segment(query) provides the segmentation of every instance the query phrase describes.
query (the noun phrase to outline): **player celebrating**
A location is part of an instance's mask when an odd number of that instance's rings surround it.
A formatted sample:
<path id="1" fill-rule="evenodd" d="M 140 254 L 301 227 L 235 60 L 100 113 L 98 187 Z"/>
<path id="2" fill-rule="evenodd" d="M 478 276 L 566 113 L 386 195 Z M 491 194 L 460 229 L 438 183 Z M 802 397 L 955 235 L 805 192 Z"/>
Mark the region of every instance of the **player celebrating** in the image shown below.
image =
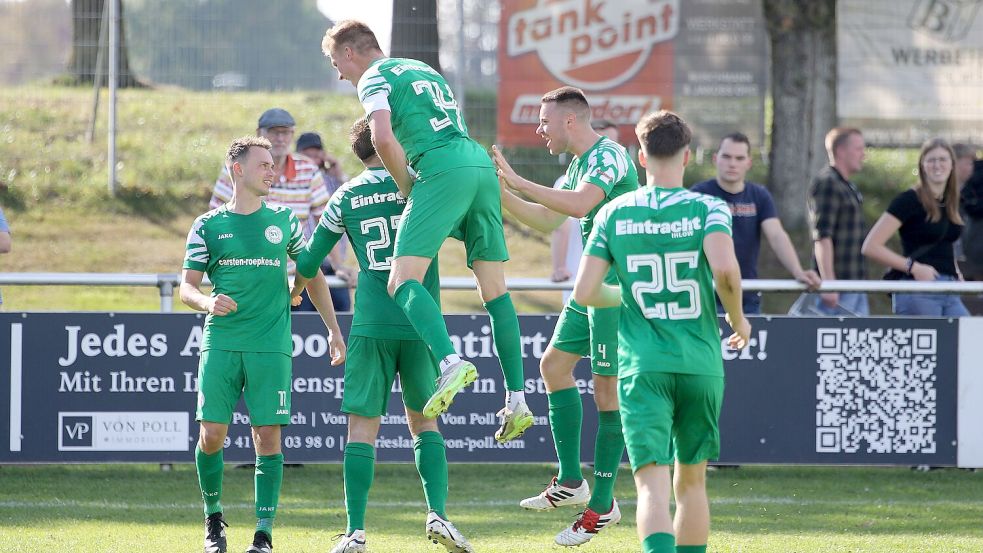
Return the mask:
<path id="1" fill-rule="evenodd" d="M 249 410 L 256 453 L 255 474 L 255 510 L 258 521 L 253 541 L 246 553 L 271 553 L 272 531 L 282 479 L 281 427 L 290 422 L 291 372 L 291 332 L 287 275 L 287 257 L 296 258 L 305 244 L 300 224 L 289 208 L 268 206 L 261 198 L 268 193 L 275 174 L 268 139 L 258 137 L 242 137 L 231 143 L 225 160 L 234 187 L 231 201 L 196 218 L 188 237 L 180 290 L 182 301 L 194 310 L 207 311 L 202 339 L 198 379 L 199 392 L 196 419 L 200 421 L 200 435 L 194 456 L 204 504 L 206 534 L 204 553 L 226 553 L 227 547 L 221 503 L 224 459 L 223 448 L 232 414 L 241 394 Z M 311 287 L 311 299 L 318 305 L 328 330 L 333 365 L 344 361 L 345 349 L 324 278 Z M 204 273 L 208 274 L 214 288 L 209 296 L 199 290 Z"/>
<path id="2" fill-rule="evenodd" d="M 610 203 L 597 216 L 575 284 L 574 297 L 586 306 L 623 306 L 620 324 L 619 402 L 626 441 L 638 493 L 637 526 L 644 553 L 705 553 L 709 528 L 709 509 L 705 486 L 706 461 L 719 457 L 719 415 L 725 385 L 712 282 L 735 332 L 728 340 L 730 348 L 744 348 L 751 328 L 743 313 L 739 269 L 731 236 L 731 214 L 723 200 L 682 189 L 683 174 L 689 159 L 690 128 L 675 114 L 662 110 L 642 118 L 636 130 L 642 149 L 639 160 L 646 169 L 647 187 Z M 674 491 L 677 505 L 674 522 L 669 515 L 670 469 L 675 457 Z M 613 265 L 622 287 L 603 284 Z"/>
<path id="3" fill-rule="evenodd" d="M 559 473 L 543 492 L 520 503 L 526 509 L 549 510 L 558 506 L 587 504 L 587 508 L 572 525 L 556 536 L 556 543 L 567 546 L 579 545 L 588 541 L 607 525 L 617 523 L 621 517 L 613 490 L 624 447 L 617 397 L 619 307 L 588 309 L 571 300 L 565 306 L 540 366 L 548 393 L 550 424 L 559 461 Z M 590 125 L 590 107 L 582 91 L 572 87 L 561 87 L 542 96 L 538 134 L 545 138 L 551 154 L 569 153 L 574 155 L 566 171 L 566 183 L 560 190 L 542 186 L 518 176 L 497 148 L 492 151 L 502 181 L 510 190 L 502 190 L 503 206 L 518 219 L 533 228 L 549 233 L 565 222 L 568 216 L 580 218 L 582 238 L 585 242 L 593 226 L 596 213 L 614 197 L 638 189 L 638 175 L 627 151 L 614 141 L 597 133 Z M 583 406 L 573 375 L 575 365 L 585 354 L 591 357 L 595 400 L 598 410 L 598 430 L 595 443 L 594 488 L 593 495 L 582 475 L 580 459 Z M 522 200 L 517 193 L 531 200 Z"/>
<path id="4" fill-rule="evenodd" d="M 474 365 L 458 356 L 450 339 L 439 306 L 421 283 L 444 240 L 451 235 L 464 240 L 468 264 L 477 279 L 480 295 L 489 314 L 493 336 L 506 383 L 506 405 L 500 413 L 501 425 L 495 435 L 500 442 L 515 438 L 533 424 L 533 417 L 525 403 L 520 331 L 516 311 L 505 285 L 504 263 L 508 258 L 502 223 L 499 189 L 491 160 L 486 153 L 469 135 L 459 108 L 444 78 L 426 64 L 412 59 L 389 58 L 384 55 L 373 32 L 363 22 L 344 20 L 327 31 L 321 47 L 343 79 L 355 84 L 371 128 L 373 142 L 381 160 L 408 201 L 395 238 L 394 258 L 387 289 L 439 362 L 441 374 L 437 390 L 424 408 L 423 413 L 430 419 L 447 410 L 455 394 L 478 377 Z M 415 182 L 408 171 L 407 161 L 416 174 Z"/>
<path id="5" fill-rule="evenodd" d="M 435 420 L 424 417 L 421 412 L 427 400 L 434 393 L 438 369 L 425 343 L 421 341 L 406 316 L 385 291 L 391 268 L 397 220 L 402 216 L 406 202 L 373 147 L 368 121 L 361 119 L 354 124 L 350 134 L 352 149 L 366 167 L 365 171 L 341 187 L 332 196 L 311 240 L 298 259 L 293 296 L 299 296 L 308 278 L 315 275 L 322 261 L 346 232 L 349 236 L 360 267 L 353 320 L 350 335 L 350 353 L 345 368 L 345 390 L 341 410 L 349 416 L 349 433 L 343 460 L 348 527 L 344 536 L 331 553 L 350 553 L 366 551 L 365 512 L 374 471 L 374 445 L 396 374 L 400 375 L 402 393 L 410 431 L 413 436 L 416 465 L 422 479 L 429 512 L 426 524 L 427 537 L 452 552 L 472 552 L 470 544 L 446 517 L 445 508 L 448 491 L 448 476 L 445 443 Z M 435 301 L 439 301 L 439 276 L 436 262 L 430 266 L 423 281 L 426 291 Z"/>

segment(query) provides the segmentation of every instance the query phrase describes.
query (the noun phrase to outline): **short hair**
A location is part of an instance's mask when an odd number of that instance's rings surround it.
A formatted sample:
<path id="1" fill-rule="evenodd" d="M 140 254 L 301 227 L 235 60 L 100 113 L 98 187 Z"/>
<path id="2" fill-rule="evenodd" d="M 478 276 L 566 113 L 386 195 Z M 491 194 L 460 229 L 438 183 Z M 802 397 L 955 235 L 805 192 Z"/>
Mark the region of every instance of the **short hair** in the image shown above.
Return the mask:
<path id="1" fill-rule="evenodd" d="M 231 167 L 232 163 L 241 162 L 247 157 L 251 147 L 258 147 L 270 150 L 272 146 L 269 140 L 263 137 L 255 136 L 244 136 L 236 139 L 232 142 L 227 151 L 226 158 L 227 165 Z"/>
<path id="2" fill-rule="evenodd" d="M 581 89 L 570 86 L 564 86 L 543 94 L 541 99 L 541 103 L 548 103 L 552 102 L 577 113 L 584 114 L 588 117 L 584 120 L 589 121 L 590 117 L 590 107 L 585 95 Z"/>
<path id="3" fill-rule="evenodd" d="M 360 118 L 354 122 L 349 134 L 349 138 L 353 152 L 360 160 L 364 161 L 378 154 L 372 142 L 371 130 L 367 118 Z"/>
<path id="4" fill-rule="evenodd" d="M 591 122 L 591 127 L 596 131 L 600 131 L 612 128 L 617 129 L 618 127 L 617 125 L 609 120 L 605 119 L 596 119 Z"/>
<path id="5" fill-rule="evenodd" d="M 744 134 L 740 132 L 733 132 L 722 137 L 718 146 L 718 151 L 725 140 L 729 140 L 734 143 L 742 143 L 746 145 L 750 155 L 751 149 L 751 144 L 749 138 Z"/>
<path id="6" fill-rule="evenodd" d="M 322 50 L 325 55 L 329 55 L 332 49 L 336 46 L 348 45 L 356 52 L 365 52 L 369 50 L 381 50 L 377 37 L 367 24 L 357 20 L 343 20 L 327 30 L 322 41 Z"/>
<path id="7" fill-rule="evenodd" d="M 977 147 L 964 143 L 955 143 L 951 145 L 951 147 L 954 153 L 956 159 L 968 158 L 977 159 Z"/>
<path id="8" fill-rule="evenodd" d="M 851 136 L 856 135 L 862 136 L 862 132 L 858 128 L 850 127 L 835 127 L 828 132 L 825 137 L 825 146 L 829 158 L 832 162 L 836 150 L 843 146 Z"/>
<path id="9" fill-rule="evenodd" d="M 638 123 L 636 127 L 636 134 L 646 156 L 657 158 L 671 158 L 690 145 L 692 138 L 692 131 L 683 119 L 673 112 L 666 110 L 661 110 L 644 116 Z"/>

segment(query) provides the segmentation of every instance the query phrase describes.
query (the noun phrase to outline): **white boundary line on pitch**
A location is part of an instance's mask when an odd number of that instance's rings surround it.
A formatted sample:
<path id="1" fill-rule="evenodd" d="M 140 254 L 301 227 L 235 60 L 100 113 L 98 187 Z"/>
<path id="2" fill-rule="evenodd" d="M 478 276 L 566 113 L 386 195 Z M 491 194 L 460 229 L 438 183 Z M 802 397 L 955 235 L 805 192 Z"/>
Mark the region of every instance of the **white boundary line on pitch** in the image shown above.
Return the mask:
<path id="1" fill-rule="evenodd" d="M 910 504 L 927 505 L 940 505 L 957 504 L 962 506 L 971 505 L 983 505 L 983 499 L 976 501 L 954 500 L 927 500 L 913 499 L 906 501 L 868 499 L 826 500 L 749 496 L 741 498 L 728 498 L 710 499 L 711 505 L 753 505 L 758 504 L 796 506 L 837 505 L 851 505 L 856 506 L 873 505 L 902 506 Z M 70 500 L 30 501 L 9 500 L 0 502 L 0 508 L 36 509 L 41 508 L 84 508 L 158 510 L 189 509 L 201 508 L 201 503 L 162 503 L 158 504 Z M 492 508 L 514 506 L 518 507 L 518 502 L 511 500 L 491 500 L 489 501 L 447 501 L 448 507 L 485 507 Z M 339 499 L 332 502 L 317 503 L 305 502 L 280 502 L 280 508 L 305 509 L 343 508 L 343 501 Z M 425 501 L 370 501 L 369 508 L 425 508 Z M 225 508 L 238 509 L 249 509 L 255 506 L 251 503 L 224 503 Z M 632 506 L 638 504 L 635 499 L 618 500 L 619 505 Z"/>

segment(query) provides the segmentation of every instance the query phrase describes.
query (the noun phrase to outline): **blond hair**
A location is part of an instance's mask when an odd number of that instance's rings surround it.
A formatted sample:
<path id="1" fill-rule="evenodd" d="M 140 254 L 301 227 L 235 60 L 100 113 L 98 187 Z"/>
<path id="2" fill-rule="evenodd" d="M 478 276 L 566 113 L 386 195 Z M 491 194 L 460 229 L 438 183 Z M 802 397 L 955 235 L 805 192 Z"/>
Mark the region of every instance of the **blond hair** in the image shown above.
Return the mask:
<path id="1" fill-rule="evenodd" d="M 363 53 L 372 50 L 382 51 L 375 34 L 365 23 L 355 20 L 343 20 L 327 30 L 322 41 L 322 51 L 327 56 L 337 46 L 350 46 L 354 52 Z"/>
<path id="2" fill-rule="evenodd" d="M 243 136 L 234 140 L 227 150 L 226 159 L 227 165 L 231 167 L 231 165 L 237 162 L 242 162 L 247 156 L 251 147 L 258 147 L 270 150 L 272 146 L 269 140 L 263 137 L 253 136 Z"/>

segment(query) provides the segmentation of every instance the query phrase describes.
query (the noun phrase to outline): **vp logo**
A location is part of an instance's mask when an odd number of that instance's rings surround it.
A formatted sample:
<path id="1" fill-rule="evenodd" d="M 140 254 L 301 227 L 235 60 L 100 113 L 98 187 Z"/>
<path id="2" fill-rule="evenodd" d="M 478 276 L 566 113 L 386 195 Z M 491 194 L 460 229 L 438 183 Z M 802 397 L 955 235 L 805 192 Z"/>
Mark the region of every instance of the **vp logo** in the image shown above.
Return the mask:
<path id="1" fill-rule="evenodd" d="M 909 27 L 948 42 L 957 42 L 966 36 L 972 27 L 982 0 L 917 0 L 908 18 Z"/>
<path id="2" fill-rule="evenodd" d="M 60 445 L 63 447 L 69 447 L 73 448 L 82 447 L 90 447 L 93 445 L 92 440 L 93 416 L 62 416 L 60 424 L 60 430 L 61 436 Z"/>

